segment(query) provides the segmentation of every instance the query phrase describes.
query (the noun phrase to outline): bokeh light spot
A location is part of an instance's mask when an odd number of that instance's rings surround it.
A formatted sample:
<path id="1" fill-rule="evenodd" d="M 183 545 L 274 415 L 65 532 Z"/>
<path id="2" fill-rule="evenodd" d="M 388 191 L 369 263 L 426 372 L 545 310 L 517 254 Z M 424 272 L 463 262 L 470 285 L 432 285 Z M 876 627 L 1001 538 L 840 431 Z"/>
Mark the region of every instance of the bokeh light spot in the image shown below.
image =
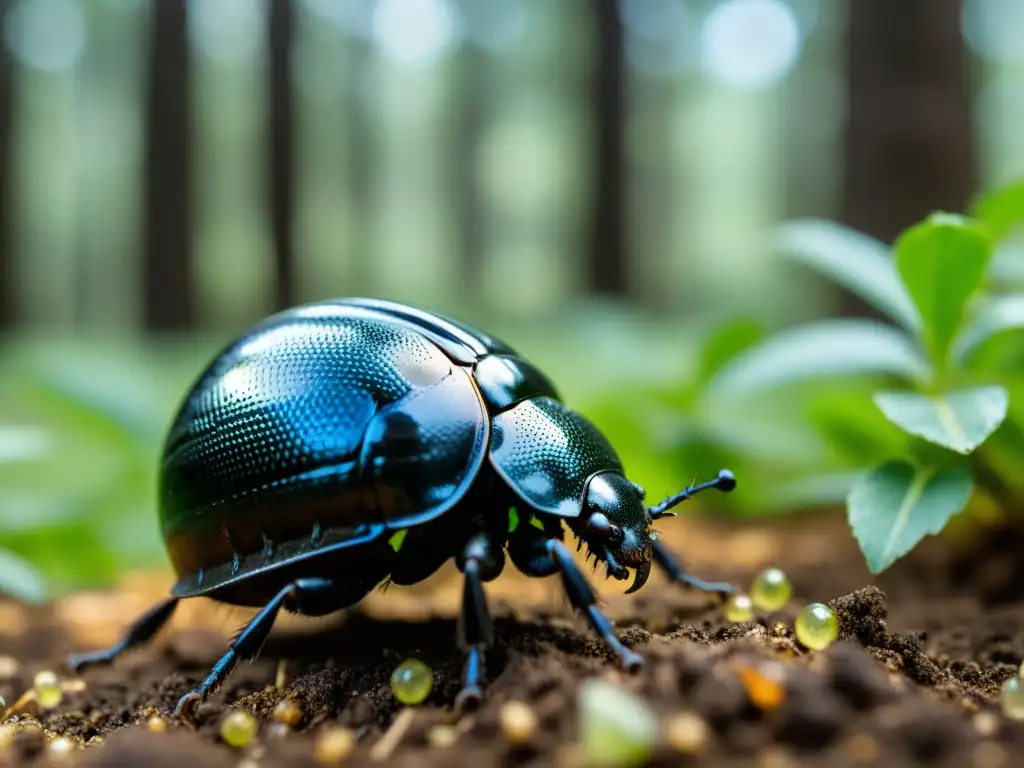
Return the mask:
<path id="1" fill-rule="evenodd" d="M 701 33 L 701 56 L 705 69 L 723 83 L 740 88 L 764 88 L 776 84 L 790 72 L 798 60 L 802 43 L 802 36 L 797 19 L 791 8 L 779 0 L 724 0 L 706 16 Z"/>

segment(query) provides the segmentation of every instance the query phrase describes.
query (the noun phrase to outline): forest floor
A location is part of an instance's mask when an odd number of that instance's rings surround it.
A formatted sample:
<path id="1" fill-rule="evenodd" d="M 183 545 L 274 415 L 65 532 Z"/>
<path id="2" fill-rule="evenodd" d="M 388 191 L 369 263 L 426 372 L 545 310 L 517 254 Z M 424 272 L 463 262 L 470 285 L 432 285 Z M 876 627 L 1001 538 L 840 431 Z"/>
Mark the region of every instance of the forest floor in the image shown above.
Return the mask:
<path id="1" fill-rule="evenodd" d="M 377 592 L 348 616 L 316 622 L 285 616 L 256 662 L 239 666 L 221 691 L 199 708 L 195 725 L 168 719 L 163 733 L 146 725 L 153 712 L 169 713 L 178 698 L 204 675 L 247 614 L 200 600 L 183 603 L 169 631 L 110 667 L 87 670 L 52 710 L 22 703 L 0 728 L 0 765 L 191 766 L 316 766 L 318 737 L 330 726 L 348 726 L 359 737 L 345 765 L 442 766 L 579 765 L 576 692 L 585 677 L 602 677 L 636 694 L 661 718 L 665 735 L 649 764 L 765 767 L 927 765 L 963 768 L 1010 768 L 1024 757 L 1024 723 L 1005 718 L 999 706 L 999 689 L 1024 656 L 1024 535 L 995 530 L 979 537 L 969 553 L 933 538 L 881 576 L 870 576 L 842 518 L 821 515 L 779 523 L 726 525 L 679 518 L 660 527 L 693 573 L 746 586 L 763 566 L 778 565 L 789 575 L 795 591 L 789 607 L 751 622 L 729 624 L 713 597 L 668 585 L 657 573 L 637 595 L 623 595 L 623 583 L 600 579 L 601 598 L 623 641 L 644 656 L 647 664 L 635 675 L 620 673 L 602 646 L 568 609 L 556 579 L 526 580 L 510 568 L 487 588 L 496 622 L 497 644 L 487 657 L 490 681 L 482 708 L 456 721 L 451 712 L 464 658 L 453 645 L 460 581 L 445 573 L 418 587 Z M 80 593 L 38 609 L 0 602 L 0 695 L 14 705 L 43 668 L 70 679 L 63 662 L 65 652 L 105 646 L 170 586 L 169 574 L 134 575 L 115 591 Z M 792 623 L 803 603 L 829 602 L 840 614 L 842 639 L 821 653 L 808 652 L 793 640 Z M 435 688 L 423 704 L 410 710 L 397 705 L 388 685 L 394 666 L 412 655 L 434 668 Z M 219 724 L 227 706 L 247 708 L 260 719 L 260 731 L 249 747 L 233 748 L 219 739 Z M 540 724 L 527 746 L 511 746 L 500 728 L 502 707 L 511 700 L 530 704 Z M 286 696 L 298 703 L 304 715 L 294 728 L 274 724 L 272 709 Z M 751 679 L 774 679 L 783 697 L 769 704 L 752 694 Z M 47 744 L 62 735 L 71 752 L 59 752 Z"/>

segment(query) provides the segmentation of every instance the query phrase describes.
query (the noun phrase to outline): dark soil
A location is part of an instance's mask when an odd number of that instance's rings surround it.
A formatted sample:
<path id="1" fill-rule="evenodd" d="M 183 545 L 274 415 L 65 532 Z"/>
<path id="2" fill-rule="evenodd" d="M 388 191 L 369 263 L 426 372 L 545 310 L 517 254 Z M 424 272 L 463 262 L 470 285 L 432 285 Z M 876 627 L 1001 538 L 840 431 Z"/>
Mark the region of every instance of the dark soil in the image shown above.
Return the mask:
<path id="1" fill-rule="evenodd" d="M 350 726 L 360 737 L 345 765 L 453 766 L 578 765 L 575 690 L 586 677 L 602 676 L 643 697 L 665 721 L 681 712 L 696 714 L 707 726 L 707 737 L 685 756 L 666 743 L 655 752 L 654 765 L 786 766 L 929 765 L 963 768 L 1009 768 L 1024 756 L 1024 723 L 1004 718 L 998 703 L 999 688 L 1024 659 L 1024 598 L 1020 553 L 1024 536 L 1000 530 L 982 537 L 966 552 L 944 540 L 931 540 L 880 577 L 870 577 L 842 521 L 826 516 L 762 530 L 730 529 L 681 520 L 665 525 L 667 538 L 695 573 L 744 585 L 766 564 L 783 566 L 795 586 L 794 601 L 786 609 L 748 623 L 728 624 L 713 598 L 674 587 L 655 577 L 638 595 L 624 596 L 619 582 L 601 583 L 606 610 L 624 641 L 648 660 L 638 675 L 619 673 L 603 647 L 569 611 L 555 579 L 525 580 L 510 571 L 487 586 L 496 622 L 497 644 L 487 657 L 491 680 L 482 709 L 458 721 L 451 712 L 463 661 L 453 644 L 459 583 L 450 573 L 413 589 L 390 588 L 340 620 L 315 623 L 286 616 L 256 662 L 239 666 L 221 691 L 199 709 L 195 725 L 170 721 L 166 733 L 151 732 L 144 723 L 155 712 L 169 713 L 179 696 L 196 683 L 225 648 L 230 633 L 248 615 L 198 600 L 183 605 L 171 631 L 108 668 L 88 670 L 83 690 L 67 692 L 58 707 L 42 712 L 31 702 L 9 717 L 0 746 L 0 764 L 44 764 L 57 758 L 47 741 L 63 735 L 80 749 L 62 758 L 64 764 L 108 766 L 228 766 L 317 765 L 313 745 L 326 724 Z M 0 653 L 18 661 L 0 660 L 0 692 L 11 705 L 30 687 L 34 674 L 45 667 L 65 677 L 64 653 L 107 644 L 169 584 L 169 575 L 138 577 L 112 593 L 78 595 L 38 610 L 0 603 Z M 378 745 L 400 711 L 389 689 L 393 666 L 407 656 L 419 657 L 434 668 L 435 688 L 386 756 Z M 842 639 L 822 653 L 810 653 L 793 641 L 792 622 L 803 603 L 828 601 L 841 616 Z M 228 705 L 247 708 L 261 719 L 260 735 L 247 749 L 231 748 L 218 739 L 219 721 Z M 498 721 L 503 704 L 513 700 L 529 703 L 540 724 L 528 747 L 509 747 Z M 781 666 L 784 697 L 778 708 L 759 709 L 741 671 L 774 662 Z M 304 715 L 293 730 L 273 723 L 272 710 L 286 696 L 301 704 Z M 455 742 L 446 746 L 434 743 L 438 725 L 454 726 Z M 286 659 L 283 689 L 275 687 L 280 659 Z"/>

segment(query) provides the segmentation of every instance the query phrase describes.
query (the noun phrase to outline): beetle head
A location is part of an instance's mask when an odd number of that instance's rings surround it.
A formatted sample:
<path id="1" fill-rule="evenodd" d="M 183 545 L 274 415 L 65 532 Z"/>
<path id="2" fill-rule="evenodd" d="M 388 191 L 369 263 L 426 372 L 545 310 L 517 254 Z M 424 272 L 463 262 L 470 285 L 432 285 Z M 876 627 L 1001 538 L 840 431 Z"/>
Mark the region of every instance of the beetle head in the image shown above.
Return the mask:
<path id="1" fill-rule="evenodd" d="M 617 472 L 603 472 L 592 477 L 587 487 L 584 515 L 587 541 L 600 548 L 609 568 L 609 574 L 619 579 L 628 579 L 628 567 L 636 568 L 635 578 L 627 593 L 635 592 L 646 583 L 651 569 L 653 532 L 651 523 L 661 517 L 672 515 L 670 509 L 701 491 L 713 488 L 726 492 L 733 490 L 736 484 L 733 472 L 722 468 L 715 479 L 688 488 L 648 508 L 644 503 L 645 490 Z"/>
<path id="2" fill-rule="evenodd" d="M 628 578 L 628 568 L 636 568 L 636 574 L 633 584 L 627 592 L 634 592 L 646 583 L 651 567 L 651 518 L 643 502 L 643 490 L 616 472 L 603 472 L 592 477 L 587 488 L 584 514 L 587 528 L 585 537 L 592 546 L 597 546 L 608 565 L 610 575 L 620 579 Z"/>

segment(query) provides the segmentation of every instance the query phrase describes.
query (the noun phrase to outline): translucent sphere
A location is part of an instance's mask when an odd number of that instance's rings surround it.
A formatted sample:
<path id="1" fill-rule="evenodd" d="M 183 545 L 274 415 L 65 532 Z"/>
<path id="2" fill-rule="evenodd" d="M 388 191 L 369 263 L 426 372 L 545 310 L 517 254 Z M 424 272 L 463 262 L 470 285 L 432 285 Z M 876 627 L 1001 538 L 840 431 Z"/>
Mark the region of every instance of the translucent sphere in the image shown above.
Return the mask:
<path id="1" fill-rule="evenodd" d="M 258 725 L 254 716 L 246 710 L 234 709 L 221 721 L 220 734 L 223 741 L 231 746 L 240 748 L 248 745 L 256 736 Z"/>
<path id="2" fill-rule="evenodd" d="M 806 647 L 813 650 L 824 650 L 838 638 L 840 627 L 838 618 L 832 609 L 821 603 L 813 603 L 804 607 L 798 615 L 794 627 L 797 639 Z"/>
<path id="3" fill-rule="evenodd" d="M 792 595 L 792 588 L 785 574 L 780 568 L 771 567 L 762 571 L 755 579 L 751 587 L 750 595 L 754 605 L 760 609 L 768 611 L 775 611 L 785 606 L 789 601 Z"/>
<path id="4" fill-rule="evenodd" d="M 729 596 L 724 607 L 724 614 L 726 619 L 730 622 L 737 623 L 754 620 L 753 602 L 749 596 L 740 594 L 734 594 Z"/>
<path id="5" fill-rule="evenodd" d="M 425 700 L 433 688 L 433 679 L 432 670 L 423 662 L 417 659 L 407 659 L 396 667 L 391 677 L 391 688 L 396 699 L 400 702 L 407 705 L 416 705 Z"/>
<path id="6" fill-rule="evenodd" d="M 37 703 L 43 709 L 51 709 L 57 706 L 62 700 L 63 693 L 59 679 L 55 673 L 49 670 L 42 670 L 35 676 L 33 684 Z"/>
<path id="7" fill-rule="evenodd" d="M 1000 702 L 1004 715 L 1010 719 L 1019 720 L 1024 719 L 1024 684 L 1020 677 L 1014 677 L 1009 679 L 1002 685 Z"/>

